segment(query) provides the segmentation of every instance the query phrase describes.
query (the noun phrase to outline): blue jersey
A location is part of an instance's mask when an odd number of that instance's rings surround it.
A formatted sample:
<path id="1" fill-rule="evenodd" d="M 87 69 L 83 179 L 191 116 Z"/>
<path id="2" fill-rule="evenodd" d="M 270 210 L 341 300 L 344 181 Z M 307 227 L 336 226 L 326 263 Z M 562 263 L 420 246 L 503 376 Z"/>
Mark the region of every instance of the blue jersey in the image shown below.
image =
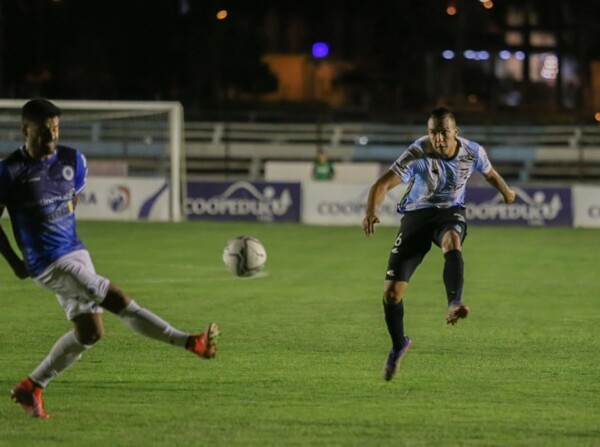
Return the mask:
<path id="1" fill-rule="evenodd" d="M 454 157 L 447 159 L 437 154 L 434 150 L 427 136 L 417 140 L 390 166 L 390 170 L 397 174 L 403 183 L 408 183 L 407 191 L 398 206 L 398 212 L 402 213 L 413 210 L 432 207 L 445 208 L 455 206 L 464 206 L 465 193 L 467 180 L 475 170 L 485 175 L 491 171 L 492 166 L 483 147 L 477 143 L 458 136 L 458 152 Z"/>
<path id="2" fill-rule="evenodd" d="M 79 151 L 63 146 L 58 146 L 55 152 L 49 159 L 41 160 L 32 158 L 26 151 L 24 147 L 12 153 L 7 159 L 0 161 L 0 205 L 8 209 L 15 238 L 20 249 L 29 272 L 34 277 L 40 275 L 50 264 L 66 254 L 84 247 L 76 232 L 76 226 L 74 212 L 74 196 L 83 190 L 86 182 L 87 167 L 85 158 Z"/>

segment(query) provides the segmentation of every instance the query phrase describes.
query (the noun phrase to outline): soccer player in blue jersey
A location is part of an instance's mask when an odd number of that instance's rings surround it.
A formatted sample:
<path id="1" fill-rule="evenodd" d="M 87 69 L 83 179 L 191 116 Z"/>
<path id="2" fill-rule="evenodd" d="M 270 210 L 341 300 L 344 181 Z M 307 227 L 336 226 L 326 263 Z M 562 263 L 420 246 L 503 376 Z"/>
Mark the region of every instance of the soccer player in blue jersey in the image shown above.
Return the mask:
<path id="1" fill-rule="evenodd" d="M 28 415 L 41 418 L 48 418 L 41 392 L 55 377 L 80 358 L 83 353 L 103 336 L 103 308 L 115 314 L 128 326 L 142 335 L 186 349 L 202 358 L 210 359 L 216 355 L 216 340 L 220 328 L 214 323 L 209 324 L 203 333 L 194 335 L 178 330 L 131 299 L 112 282 L 96 273 L 89 254 L 76 232 L 75 209 L 79 195 L 85 187 L 87 171 L 86 159 L 79 151 L 58 144 L 59 135 L 60 111 L 53 103 L 38 97 L 29 101 L 22 107 L 22 128 L 25 144 L 0 163 L 0 213 L 7 208 L 16 242 L 23 256 L 23 260 L 13 249 L 4 231 L 0 228 L 0 251 L 18 278 L 32 277 L 34 282 L 55 294 L 73 328 L 57 340 L 41 363 L 23 380 L 12 388 L 11 397 L 22 406 Z"/>
<path id="2" fill-rule="evenodd" d="M 428 118 L 428 134 L 412 143 L 373 185 L 369 192 L 363 226 L 364 233 L 369 236 L 375 232 L 375 225 L 379 222 L 377 211 L 387 192 L 401 183 L 409 184 L 407 190 L 398 207 L 398 211 L 403 214 L 398 233 L 390 254 L 384 284 L 383 304 L 386 324 L 392 341 L 392 346 L 384 366 L 384 379 L 390 381 L 399 369 L 401 359 L 413 343 L 404 333 L 404 312 L 403 299 L 411 276 L 430 249 L 433 242 L 440 247 L 445 259 L 443 278 L 448 302 L 446 322 L 453 325 L 468 315 L 469 309 L 462 301 L 464 263 L 462 256 L 462 245 L 467 233 L 464 202 L 467 180 L 475 170 L 499 191 L 506 203 L 513 203 L 516 194 L 492 166 L 483 147 L 477 143 L 458 136 L 458 129 L 454 115 L 446 108 L 436 108 Z"/>

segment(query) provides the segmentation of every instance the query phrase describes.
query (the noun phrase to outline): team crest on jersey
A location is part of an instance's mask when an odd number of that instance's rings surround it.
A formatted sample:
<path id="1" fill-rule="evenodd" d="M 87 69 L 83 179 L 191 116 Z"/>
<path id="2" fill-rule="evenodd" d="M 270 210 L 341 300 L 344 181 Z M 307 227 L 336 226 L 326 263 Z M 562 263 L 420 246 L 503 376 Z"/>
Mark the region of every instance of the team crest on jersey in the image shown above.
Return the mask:
<path id="1" fill-rule="evenodd" d="M 74 171 L 72 167 L 70 166 L 64 166 L 62 171 L 62 175 L 65 180 L 69 181 L 73 180 L 74 176 Z"/>

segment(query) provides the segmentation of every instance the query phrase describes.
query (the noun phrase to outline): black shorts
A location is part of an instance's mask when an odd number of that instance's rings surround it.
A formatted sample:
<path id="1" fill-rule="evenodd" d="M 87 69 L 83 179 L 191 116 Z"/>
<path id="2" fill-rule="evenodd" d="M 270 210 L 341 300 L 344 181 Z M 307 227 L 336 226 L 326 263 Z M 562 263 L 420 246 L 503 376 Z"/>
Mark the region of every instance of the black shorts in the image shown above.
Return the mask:
<path id="1" fill-rule="evenodd" d="M 465 209 L 457 206 L 448 208 L 427 208 L 406 212 L 402 218 L 400 228 L 389 257 L 385 280 L 402 281 L 408 281 L 431 247 L 432 243 L 440 246 L 443 234 L 449 230 L 456 230 L 461 236 L 461 242 L 466 238 L 467 228 Z"/>

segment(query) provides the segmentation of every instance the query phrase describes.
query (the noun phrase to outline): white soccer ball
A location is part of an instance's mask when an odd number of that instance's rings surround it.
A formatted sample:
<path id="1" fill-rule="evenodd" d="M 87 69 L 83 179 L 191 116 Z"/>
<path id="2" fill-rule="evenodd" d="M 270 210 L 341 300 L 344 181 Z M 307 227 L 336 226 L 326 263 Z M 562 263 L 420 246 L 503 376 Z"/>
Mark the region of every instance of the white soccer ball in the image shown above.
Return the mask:
<path id="1" fill-rule="evenodd" d="M 239 236 L 230 240 L 226 245 L 223 252 L 223 261 L 228 270 L 235 275 L 241 277 L 248 277 L 256 275 L 264 268 L 267 258 L 266 250 L 262 243 L 256 238 L 249 236 Z"/>

